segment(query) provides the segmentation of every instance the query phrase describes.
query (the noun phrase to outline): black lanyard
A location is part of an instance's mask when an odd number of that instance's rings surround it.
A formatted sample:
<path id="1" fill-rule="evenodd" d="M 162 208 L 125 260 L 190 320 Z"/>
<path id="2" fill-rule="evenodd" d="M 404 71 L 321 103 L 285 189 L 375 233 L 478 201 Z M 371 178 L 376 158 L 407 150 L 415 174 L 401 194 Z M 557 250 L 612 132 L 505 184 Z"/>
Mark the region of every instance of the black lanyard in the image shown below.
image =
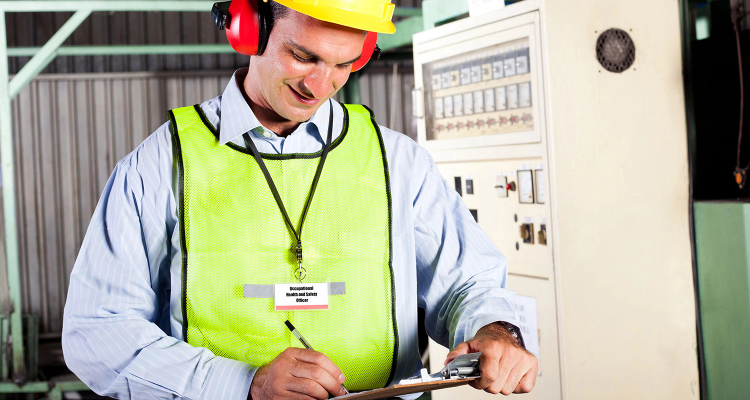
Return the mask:
<path id="1" fill-rule="evenodd" d="M 294 275 L 300 282 L 306 278 L 306 271 L 302 266 L 302 243 L 301 238 L 303 225 L 313 197 L 328 153 L 330 149 L 332 138 L 333 112 L 333 106 L 329 100 L 330 108 L 327 141 L 322 153 L 310 190 L 299 224 L 299 230 L 295 230 L 293 226 L 273 180 L 261 156 L 252 140 L 247 132 L 243 134 L 246 147 L 250 149 L 265 177 L 270 189 L 283 216 L 287 226 L 292 232 L 296 240 L 296 255 L 298 267 Z"/>

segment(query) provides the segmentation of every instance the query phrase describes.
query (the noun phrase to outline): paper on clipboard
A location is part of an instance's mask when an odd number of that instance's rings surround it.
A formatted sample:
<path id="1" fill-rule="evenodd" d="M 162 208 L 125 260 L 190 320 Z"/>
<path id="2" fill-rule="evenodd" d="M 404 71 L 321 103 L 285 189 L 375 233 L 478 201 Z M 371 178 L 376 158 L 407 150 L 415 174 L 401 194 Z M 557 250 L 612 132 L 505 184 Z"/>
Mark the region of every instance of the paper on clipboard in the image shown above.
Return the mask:
<path id="1" fill-rule="evenodd" d="M 388 398 L 401 395 L 430 391 L 464 385 L 480 377 L 479 364 L 479 359 L 482 353 L 472 353 L 462 355 L 453 360 L 440 371 L 434 374 L 428 374 L 426 369 L 422 369 L 419 375 L 406 379 L 401 380 L 398 384 L 384 388 L 350 394 L 343 396 L 336 397 L 335 399 L 357 400 L 372 400 Z"/>

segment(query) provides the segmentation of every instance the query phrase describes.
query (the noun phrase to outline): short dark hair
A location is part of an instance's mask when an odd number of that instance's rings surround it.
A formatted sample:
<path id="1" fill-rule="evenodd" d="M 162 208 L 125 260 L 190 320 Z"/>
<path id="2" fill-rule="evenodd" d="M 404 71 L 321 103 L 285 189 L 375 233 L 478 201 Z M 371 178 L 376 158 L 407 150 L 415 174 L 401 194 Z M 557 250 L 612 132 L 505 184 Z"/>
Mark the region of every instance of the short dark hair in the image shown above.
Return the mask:
<path id="1" fill-rule="evenodd" d="M 287 16 L 288 12 L 289 12 L 289 8 L 281 4 L 271 0 L 269 3 L 270 4 L 272 21 L 279 20 Z"/>

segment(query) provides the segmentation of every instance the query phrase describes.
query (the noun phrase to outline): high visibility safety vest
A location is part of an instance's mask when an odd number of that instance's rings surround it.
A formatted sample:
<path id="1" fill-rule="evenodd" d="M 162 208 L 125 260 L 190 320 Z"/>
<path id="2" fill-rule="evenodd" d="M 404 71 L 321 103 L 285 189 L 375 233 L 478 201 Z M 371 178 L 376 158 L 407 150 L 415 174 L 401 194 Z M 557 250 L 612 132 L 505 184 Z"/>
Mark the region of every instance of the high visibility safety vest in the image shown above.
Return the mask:
<path id="1" fill-rule="evenodd" d="M 285 326 L 284 320 L 292 322 L 316 350 L 325 354 L 344 372 L 348 390 L 364 390 L 383 387 L 392 381 L 398 347 L 392 262 L 391 196 L 387 162 L 382 137 L 371 111 L 360 105 L 345 105 L 343 131 L 332 144 L 304 224 L 303 230 L 305 282 L 345 282 L 346 294 L 330 296 L 330 309 L 322 311 L 274 311 L 274 298 L 245 298 L 243 292 L 244 284 L 296 283 L 292 272 L 297 268 L 296 257 L 291 249 L 296 245 L 257 162 L 248 150 L 232 143 L 219 146 L 219 135 L 197 105 L 170 111 L 177 183 L 178 213 L 181 232 L 183 337 L 190 345 L 209 348 L 214 354 L 260 366 L 267 364 L 288 347 L 303 347 Z M 294 225 L 298 225 L 322 151 L 311 154 L 261 154 Z"/>

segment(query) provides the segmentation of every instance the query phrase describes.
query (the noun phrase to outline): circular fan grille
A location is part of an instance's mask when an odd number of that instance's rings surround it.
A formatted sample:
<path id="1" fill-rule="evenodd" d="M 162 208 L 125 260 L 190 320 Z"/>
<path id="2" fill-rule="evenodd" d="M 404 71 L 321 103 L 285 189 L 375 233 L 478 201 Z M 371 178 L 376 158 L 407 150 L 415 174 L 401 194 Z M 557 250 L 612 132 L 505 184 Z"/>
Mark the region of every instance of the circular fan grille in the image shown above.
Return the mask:
<path id="1" fill-rule="evenodd" d="M 631 38 L 628 33 L 620 29 L 612 28 L 603 32 L 597 40 L 596 49 L 597 58 L 600 64 L 608 71 L 616 73 L 620 73 L 628 69 L 635 62 L 635 46 Z"/>

